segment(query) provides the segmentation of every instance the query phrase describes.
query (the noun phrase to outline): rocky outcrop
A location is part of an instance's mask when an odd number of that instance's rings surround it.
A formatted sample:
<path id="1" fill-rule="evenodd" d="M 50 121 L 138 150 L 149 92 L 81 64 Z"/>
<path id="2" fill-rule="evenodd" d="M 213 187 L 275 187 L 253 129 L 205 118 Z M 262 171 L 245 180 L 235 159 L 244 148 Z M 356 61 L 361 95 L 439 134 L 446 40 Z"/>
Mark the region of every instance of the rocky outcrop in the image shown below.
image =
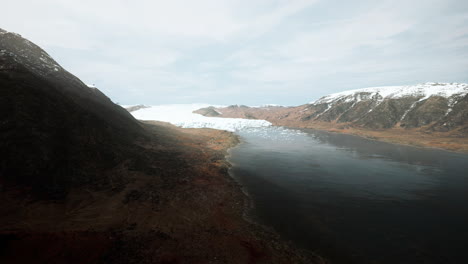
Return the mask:
<path id="1" fill-rule="evenodd" d="M 130 106 L 125 108 L 128 112 L 132 112 L 142 109 L 147 108 L 150 106 L 140 105 L 134 105 L 136 106 Z"/>
<path id="2" fill-rule="evenodd" d="M 211 106 L 209 107 L 200 109 L 194 112 L 200 114 L 204 116 L 211 117 L 217 117 L 221 115 L 223 113 L 221 113 L 214 108 L 216 107 Z"/>

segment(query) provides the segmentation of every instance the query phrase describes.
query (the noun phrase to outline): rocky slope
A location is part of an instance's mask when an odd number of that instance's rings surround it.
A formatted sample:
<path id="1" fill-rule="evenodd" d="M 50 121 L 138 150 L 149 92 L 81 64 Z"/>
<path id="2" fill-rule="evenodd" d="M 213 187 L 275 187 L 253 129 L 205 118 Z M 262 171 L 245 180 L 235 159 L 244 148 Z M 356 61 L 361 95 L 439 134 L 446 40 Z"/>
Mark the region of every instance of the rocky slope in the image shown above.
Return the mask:
<path id="1" fill-rule="evenodd" d="M 0 263 L 264 263 L 309 262 L 299 254 L 270 234 L 243 219 L 245 198 L 240 189 L 227 174 L 228 165 L 224 160 L 227 148 L 236 143 L 236 138 L 229 132 L 206 129 L 196 130 L 183 130 L 164 123 L 142 123 L 133 118 L 126 110 L 115 104 L 95 87 L 89 87 L 65 70 L 42 49 L 19 35 L 0 30 Z"/>
<path id="2" fill-rule="evenodd" d="M 196 113 L 209 116 L 232 117 L 260 119 L 265 119 L 276 125 L 341 130 L 364 135 L 369 131 L 373 132 L 372 137 L 380 138 L 375 133 L 376 131 L 401 133 L 401 129 L 411 135 L 423 134 L 429 139 L 432 132 L 435 140 L 442 137 L 444 142 L 450 141 L 454 138 L 462 138 L 460 144 L 466 144 L 465 140 L 468 135 L 468 85 L 455 83 L 426 83 L 412 86 L 380 87 L 354 90 L 328 95 L 308 104 L 295 107 L 258 107 L 232 106 L 225 108 L 208 108 L 197 110 Z M 412 138 L 403 143 L 410 143 L 414 140 L 417 145 L 419 140 Z M 461 149 L 468 149 L 468 144 Z M 445 148 L 442 143 L 437 146 Z"/>

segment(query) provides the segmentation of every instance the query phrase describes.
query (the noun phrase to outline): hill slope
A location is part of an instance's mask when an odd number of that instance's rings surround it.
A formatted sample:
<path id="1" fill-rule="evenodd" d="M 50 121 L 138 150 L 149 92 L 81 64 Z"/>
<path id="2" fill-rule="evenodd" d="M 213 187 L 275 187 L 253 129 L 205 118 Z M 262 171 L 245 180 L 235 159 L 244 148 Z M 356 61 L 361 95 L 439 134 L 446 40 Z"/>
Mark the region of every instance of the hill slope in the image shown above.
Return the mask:
<path id="1" fill-rule="evenodd" d="M 122 161 L 124 152 L 128 154 L 132 143 L 137 137 L 145 137 L 145 132 L 139 123 L 127 111 L 111 102 L 111 100 L 98 90 L 89 88 L 78 79 L 58 65 L 45 51 L 19 35 L 0 30 L 0 120 L 1 125 L 0 135 L 1 163 L 0 174 L 6 182 L 26 184 L 47 197 L 59 197 L 65 195 L 70 187 L 88 182 L 96 178 L 95 171 L 101 171 L 111 168 Z"/>

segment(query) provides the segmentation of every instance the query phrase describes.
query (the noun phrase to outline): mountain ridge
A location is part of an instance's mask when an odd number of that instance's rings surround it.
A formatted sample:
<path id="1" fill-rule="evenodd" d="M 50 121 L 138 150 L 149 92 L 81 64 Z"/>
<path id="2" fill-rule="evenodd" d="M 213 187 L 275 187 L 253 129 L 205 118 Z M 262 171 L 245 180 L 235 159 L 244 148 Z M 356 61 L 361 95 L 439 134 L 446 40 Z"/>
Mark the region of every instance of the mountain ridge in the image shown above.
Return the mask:
<path id="1" fill-rule="evenodd" d="M 333 94 L 325 96 L 309 105 L 316 108 L 314 112 L 303 118 L 324 121 L 335 121 L 339 123 L 351 122 L 361 126 L 376 129 L 384 129 L 396 126 L 407 127 L 420 127 L 434 123 L 430 129 L 442 131 L 447 131 L 463 124 L 458 121 L 454 123 L 450 121 L 457 118 L 451 117 L 456 113 L 452 110 L 457 108 L 457 104 L 463 105 L 466 101 L 466 97 L 468 93 L 468 85 L 455 83 L 427 83 L 418 85 L 369 88 L 347 91 Z M 390 118 L 382 118 L 385 114 Z M 326 106 L 326 110 L 322 110 L 323 106 Z M 456 109 L 460 112 L 464 109 Z"/>
<path id="2" fill-rule="evenodd" d="M 369 94 L 371 95 L 368 97 L 379 96 L 383 99 L 386 98 L 400 98 L 406 96 L 421 96 L 428 98 L 431 96 L 438 95 L 446 97 L 452 96 L 456 94 L 465 95 L 468 93 L 468 84 L 464 83 L 449 83 L 427 82 L 414 85 L 392 86 L 370 87 L 350 90 L 329 94 L 309 103 L 310 104 L 315 104 L 319 103 L 330 102 L 340 97 L 345 97 L 365 93 Z"/>

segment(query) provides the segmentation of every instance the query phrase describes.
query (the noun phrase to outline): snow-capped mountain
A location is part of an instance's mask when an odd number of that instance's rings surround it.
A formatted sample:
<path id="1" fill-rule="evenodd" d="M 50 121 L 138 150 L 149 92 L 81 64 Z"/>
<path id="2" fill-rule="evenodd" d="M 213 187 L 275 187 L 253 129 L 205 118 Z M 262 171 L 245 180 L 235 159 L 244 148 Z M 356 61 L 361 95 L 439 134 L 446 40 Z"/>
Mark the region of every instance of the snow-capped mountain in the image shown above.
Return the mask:
<path id="1" fill-rule="evenodd" d="M 390 128 L 395 126 L 408 127 L 419 127 L 432 125 L 440 130 L 447 130 L 465 124 L 467 120 L 467 104 L 468 84 L 452 83 L 426 83 L 417 85 L 403 86 L 377 87 L 346 91 L 325 96 L 316 101 L 310 103 L 304 112 L 304 120 L 334 122 L 341 123 L 350 122 L 360 126 L 372 128 Z"/>
<path id="2" fill-rule="evenodd" d="M 310 103 L 310 104 L 333 103 L 341 100 L 350 101 L 358 101 L 375 98 L 379 100 L 388 99 L 393 99 L 407 97 L 420 97 L 426 99 L 432 96 L 450 97 L 456 95 L 463 96 L 468 93 L 468 84 L 460 83 L 433 83 L 429 82 L 423 84 L 404 86 L 390 86 L 366 88 L 346 91 L 328 95 Z"/>

